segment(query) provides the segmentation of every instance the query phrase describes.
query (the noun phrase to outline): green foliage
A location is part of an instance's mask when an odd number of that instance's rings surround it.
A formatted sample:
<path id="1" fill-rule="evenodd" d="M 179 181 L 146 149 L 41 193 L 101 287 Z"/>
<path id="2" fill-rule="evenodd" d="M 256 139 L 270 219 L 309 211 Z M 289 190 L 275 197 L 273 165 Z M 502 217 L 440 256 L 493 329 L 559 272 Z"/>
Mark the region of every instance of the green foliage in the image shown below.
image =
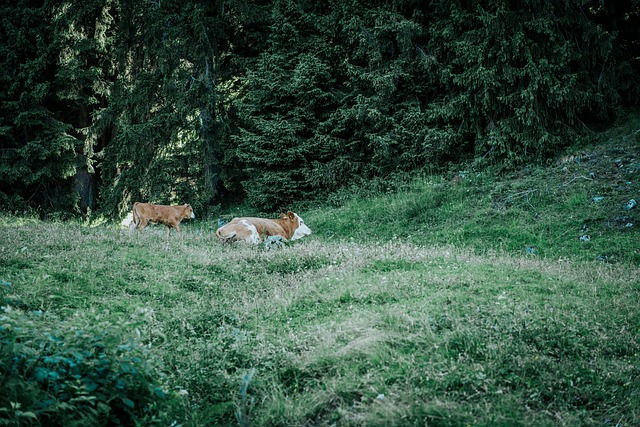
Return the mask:
<path id="1" fill-rule="evenodd" d="M 53 72 L 57 57 L 51 46 L 57 43 L 57 35 L 48 24 L 47 20 L 55 6 L 47 1 L 36 7 L 26 1 L 18 1 L 9 6 L 4 4 L 0 9 L 3 18 L 0 22 L 0 129 L 0 199 L 5 210 L 23 210 L 29 205 L 38 206 L 44 209 L 70 209 L 75 199 L 72 190 L 76 164 L 76 151 L 81 143 L 71 133 L 71 128 L 58 113 L 59 107 L 56 97 Z"/>
<path id="2" fill-rule="evenodd" d="M 263 52 L 247 74 L 242 97 L 238 99 L 239 131 L 232 137 L 237 143 L 237 155 L 245 167 L 246 176 L 242 184 L 249 203 L 264 210 L 280 208 L 302 198 L 312 198 L 343 187 L 358 177 L 369 178 L 422 167 L 438 153 L 444 152 L 451 141 L 443 131 L 431 130 L 418 100 L 420 90 L 428 90 L 430 81 L 422 68 L 413 65 L 417 60 L 416 42 L 423 36 L 423 30 L 417 23 L 399 14 L 391 7 L 363 11 L 359 4 L 342 4 L 327 8 L 305 3 L 298 6 L 294 2 L 283 1 L 274 3 L 268 50 Z"/>
<path id="3" fill-rule="evenodd" d="M 615 34 L 594 23 L 595 8 L 588 4 L 557 4 L 520 3 L 517 7 L 487 0 L 461 5 L 443 1 L 419 6 L 410 1 L 364 7 L 357 2 L 322 7 L 303 2 L 281 1 L 273 4 L 268 48 L 263 51 L 244 77 L 243 94 L 237 101 L 239 130 L 232 135 L 245 175 L 241 184 L 251 205 L 266 210 L 281 208 L 297 200 L 324 195 L 363 179 L 384 178 L 429 167 L 436 170 L 443 160 L 460 160 L 472 155 L 507 161 L 514 164 L 543 159 L 571 141 L 582 128 L 582 119 L 606 119 L 634 76 L 628 73 L 628 63 L 616 60 L 611 66 L 602 66 L 614 56 Z"/>
<path id="4" fill-rule="evenodd" d="M 119 78 L 115 81 L 109 105 L 98 118 L 95 128 L 114 126 L 119 130 L 99 154 L 102 158 L 103 176 L 102 194 L 104 211 L 111 215 L 128 211 L 135 200 L 159 203 L 191 203 L 198 212 L 216 193 L 215 170 L 216 105 L 215 70 L 210 57 L 214 48 L 209 35 L 214 29 L 215 22 L 208 22 L 206 6 L 194 3 L 177 10 L 172 4 L 136 3 L 135 8 L 126 8 L 124 21 L 118 29 L 116 51 Z"/>
<path id="5" fill-rule="evenodd" d="M 623 107 L 637 104 L 639 98 L 637 27 L 640 20 L 639 3 L 589 0 L 562 3 L 525 1 L 509 4 L 495 0 L 458 2 L 402 0 L 392 2 L 352 0 L 320 3 L 306 0 L 247 2 L 236 0 L 180 0 L 176 2 L 106 0 L 20 2 L 1 8 L 0 43 L 0 198 L 4 210 L 32 208 L 120 216 L 136 201 L 192 204 L 201 215 L 244 201 L 249 208 L 271 211 L 326 197 L 340 189 L 393 180 L 407 174 L 441 170 L 451 161 L 505 162 L 512 165 L 544 160 L 599 123 L 610 123 Z"/>
<path id="6" fill-rule="evenodd" d="M 3 391 L 0 397 L 0 425 L 31 425 L 35 423 L 54 426 L 131 425 L 142 423 L 146 425 L 163 425 L 161 408 L 165 394 L 158 381 L 157 367 L 152 365 L 140 339 L 129 333 L 143 325 L 142 320 L 113 322 L 106 314 L 96 314 L 91 318 L 64 320 L 52 313 L 24 312 L 6 305 L 0 315 L 0 387 Z"/>
<path id="7" fill-rule="evenodd" d="M 442 62 L 440 73 L 444 92 L 441 102 L 430 104 L 431 117 L 456 127 L 460 136 L 474 141 L 475 153 L 479 155 L 489 151 L 514 163 L 545 157 L 568 141 L 583 124 L 579 121 L 586 117 L 592 120 L 606 117 L 625 89 L 619 78 L 621 71 L 626 65 L 614 62 L 611 66 L 606 65 L 613 55 L 615 35 L 594 24 L 590 16 L 595 7 L 585 2 L 553 3 L 519 2 L 517 7 L 498 1 L 478 1 L 465 4 L 442 2 L 436 8 L 439 19 L 430 27 L 431 45 Z"/>
<path id="8" fill-rule="evenodd" d="M 316 136 L 314 130 L 326 116 L 327 112 L 335 102 L 335 96 L 330 90 L 334 80 L 327 58 L 318 54 L 316 45 L 323 45 L 324 41 L 315 32 L 312 15 L 304 13 L 290 1 L 279 1 L 274 4 L 269 48 L 257 59 L 255 67 L 246 75 L 245 95 L 237 101 L 237 107 L 242 129 L 232 138 L 237 146 L 236 156 L 244 167 L 247 177 L 242 186 L 251 204 L 266 209 L 283 208 L 314 190 L 308 177 L 314 173 L 314 166 L 331 156 L 335 145 L 328 139 L 323 139 L 329 146 L 313 141 Z M 301 33 L 302 29 L 312 31 L 310 35 Z M 286 40 L 287 50 L 283 49 Z"/>

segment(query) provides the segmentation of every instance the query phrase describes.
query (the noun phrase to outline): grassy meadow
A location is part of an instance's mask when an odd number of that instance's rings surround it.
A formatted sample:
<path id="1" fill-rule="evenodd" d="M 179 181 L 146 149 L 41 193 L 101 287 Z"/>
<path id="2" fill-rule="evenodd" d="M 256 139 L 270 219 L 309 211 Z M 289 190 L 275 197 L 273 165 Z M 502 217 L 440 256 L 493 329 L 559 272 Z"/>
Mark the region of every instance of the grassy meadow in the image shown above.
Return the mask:
<path id="1" fill-rule="evenodd" d="M 315 233 L 279 249 L 217 243 L 214 234 L 216 218 L 183 222 L 181 236 L 167 236 L 162 226 L 149 227 L 143 234 L 130 234 L 117 224 L 46 221 L 10 215 L 0 216 L 0 344 L 4 394 L 0 399 L 0 425 L 85 425 L 116 424 L 202 426 L 640 426 L 640 208 L 626 209 L 624 205 L 631 197 L 640 201 L 638 146 L 631 132 L 640 125 L 637 121 L 611 131 L 591 145 L 576 148 L 551 165 L 498 174 L 481 165 L 453 168 L 449 175 L 424 177 L 398 184 L 386 193 L 364 187 L 337 195 L 322 206 L 297 211 Z"/>

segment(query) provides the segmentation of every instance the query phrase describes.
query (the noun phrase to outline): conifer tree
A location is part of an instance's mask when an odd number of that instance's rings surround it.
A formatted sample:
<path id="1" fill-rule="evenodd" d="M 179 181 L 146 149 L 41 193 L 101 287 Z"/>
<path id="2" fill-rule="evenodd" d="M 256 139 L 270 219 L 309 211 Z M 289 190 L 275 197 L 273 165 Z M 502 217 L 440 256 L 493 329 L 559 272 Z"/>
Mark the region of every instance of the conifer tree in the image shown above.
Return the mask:
<path id="1" fill-rule="evenodd" d="M 74 202 L 72 189 L 75 172 L 76 152 L 79 141 L 71 135 L 71 126 L 63 121 L 59 111 L 61 107 L 56 96 L 54 83 L 57 64 L 56 35 L 50 25 L 50 19 L 55 8 L 55 2 L 45 1 L 37 5 L 25 0 L 18 0 L 10 4 L 5 2 L 0 8 L 0 89 L 0 204 L 7 210 L 22 210 L 28 207 L 38 207 L 41 212 L 53 209 L 70 209 Z"/>
<path id="2" fill-rule="evenodd" d="M 441 66 L 440 72 L 442 91 L 440 99 L 429 106 L 430 114 L 437 123 L 445 124 L 457 129 L 459 139 L 471 142 L 477 156 L 492 153 L 511 162 L 522 162 L 544 158 L 559 147 L 571 141 L 577 130 L 584 126 L 580 118 L 604 117 L 618 96 L 619 82 L 615 81 L 616 67 L 608 67 L 616 35 L 605 31 L 589 19 L 589 11 L 597 5 L 587 2 L 547 2 L 525 1 L 510 3 L 499 0 L 478 0 L 467 2 L 438 2 L 434 10 L 438 18 L 430 26 L 430 47 Z"/>
<path id="3" fill-rule="evenodd" d="M 55 78 L 52 82 L 56 96 L 61 106 L 61 118 L 72 127 L 70 133 L 77 140 L 74 191 L 77 195 L 77 208 L 84 212 L 97 207 L 99 178 L 95 166 L 98 162 L 97 153 L 106 145 L 113 129 L 108 125 L 95 120 L 101 115 L 107 105 L 115 77 L 114 38 L 117 10 L 117 3 L 113 0 L 88 0 L 79 3 L 71 1 L 61 2 L 54 12 L 51 18 L 57 42 L 54 47 L 57 55 L 57 66 Z"/>
<path id="4" fill-rule="evenodd" d="M 637 104 L 640 94 L 637 29 L 640 18 L 640 3 L 590 0 L 558 2 L 475 0 L 461 2 L 405 0 L 360 0 L 317 2 L 310 0 L 179 0 L 175 2 L 106 0 L 18 1 L 0 6 L 0 194 L 1 208 L 79 211 L 98 208 L 104 215 L 119 216 L 137 200 L 164 203 L 189 202 L 198 210 L 243 200 L 263 210 L 281 209 L 306 198 L 325 195 L 339 188 L 359 182 L 387 184 L 397 176 L 474 156 L 513 163 L 542 160 L 570 142 L 594 120 L 611 121 L 620 107 Z"/>
<path id="5" fill-rule="evenodd" d="M 298 2 L 289 0 L 276 0 L 273 5 L 268 48 L 262 53 L 246 77 L 245 96 L 236 103 L 241 128 L 233 138 L 237 145 L 236 156 L 245 168 L 246 179 L 243 185 L 250 203 L 268 210 L 285 208 L 287 204 L 299 199 L 312 190 L 308 177 L 315 162 L 322 160 L 323 152 L 331 151 L 329 147 L 314 146 L 315 130 L 334 100 L 334 96 L 329 90 L 332 84 L 331 67 L 317 52 L 323 42 L 317 33 L 313 15 L 304 9 Z"/>
<path id="6" fill-rule="evenodd" d="M 358 179 L 370 179 L 423 167 L 434 155 L 429 146 L 432 133 L 426 125 L 426 116 L 421 105 L 432 89 L 433 81 L 424 68 L 420 44 L 424 42 L 424 31 L 417 22 L 414 9 L 402 2 L 394 6 L 381 1 L 379 6 L 367 8 L 358 2 L 336 3 L 327 8 L 311 2 L 284 0 L 274 2 L 268 47 L 247 74 L 243 97 L 237 101 L 240 131 L 233 137 L 246 175 L 243 185 L 250 203 L 266 210 L 281 208 L 294 200 L 327 193 Z"/>
<path id="7" fill-rule="evenodd" d="M 118 78 L 115 82 L 109 106 L 104 113 L 104 120 L 111 121 L 117 130 L 110 142 L 101 153 L 104 172 L 102 194 L 105 211 L 115 213 L 128 210 L 134 201 L 144 201 L 160 203 L 191 203 L 197 210 L 211 201 L 216 192 L 215 145 L 217 126 L 217 97 L 216 76 L 217 70 L 216 3 L 184 1 L 179 3 L 159 2 L 137 2 L 134 7 L 123 9 L 117 37 Z"/>

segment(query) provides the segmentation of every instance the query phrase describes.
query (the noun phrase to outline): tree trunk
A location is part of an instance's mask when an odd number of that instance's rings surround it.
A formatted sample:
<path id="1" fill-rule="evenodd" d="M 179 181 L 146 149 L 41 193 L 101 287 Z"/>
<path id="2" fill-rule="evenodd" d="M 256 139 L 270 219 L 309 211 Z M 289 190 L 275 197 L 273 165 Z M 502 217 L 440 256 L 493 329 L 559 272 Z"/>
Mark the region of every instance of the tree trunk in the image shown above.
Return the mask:
<path id="1" fill-rule="evenodd" d="M 82 151 L 77 154 L 77 165 L 75 179 L 75 191 L 79 197 L 78 206 L 82 213 L 86 214 L 89 209 L 94 209 L 96 205 L 97 182 L 95 173 L 90 173 L 86 156 Z M 78 123 L 79 129 L 86 129 L 90 124 L 90 118 L 88 109 L 85 105 L 81 105 L 78 114 Z M 87 135 L 82 135 L 81 138 L 87 138 Z"/>
<path id="2" fill-rule="evenodd" d="M 89 172 L 86 166 L 86 161 L 83 161 L 84 165 L 77 170 L 75 177 L 75 190 L 79 197 L 78 206 L 84 215 L 87 213 L 88 209 L 94 209 L 96 206 L 96 183 L 95 174 Z M 78 160 L 83 160 L 84 156 L 80 155 Z"/>

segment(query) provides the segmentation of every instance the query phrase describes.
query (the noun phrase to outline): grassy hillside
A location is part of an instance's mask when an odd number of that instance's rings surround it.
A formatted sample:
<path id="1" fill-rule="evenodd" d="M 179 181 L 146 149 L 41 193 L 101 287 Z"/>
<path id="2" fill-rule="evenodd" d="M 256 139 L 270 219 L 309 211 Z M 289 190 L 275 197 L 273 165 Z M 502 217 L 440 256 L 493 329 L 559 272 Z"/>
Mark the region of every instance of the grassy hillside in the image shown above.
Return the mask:
<path id="1" fill-rule="evenodd" d="M 607 133 L 605 139 L 580 148 L 547 168 L 528 168 L 498 177 L 470 166 L 447 177 L 425 177 L 407 184 L 403 191 L 377 197 L 361 187 L 348 196 L 336 195 L 334 206 L 300 212 L 315 234 L 278 250 L 216 243 L 213 221 L 184 222 L 182 237 L 167 235 L 159 225 L 132 235 L 114 225 L 44 222 L 26 218 L 0 216 L 0 350 L 0 425 L 96 425 L 107 423 L 188 426 L 232 425 L 247 426 L 565 426 L 640 425 L 640 269 L 638 207 L 626 211 L 623 203 L 632 198 L 639 199 L 638 144 L 632 137 L 638 121 Z"/>
<path id="2" fill-rule="evenodd" d="M 544 167 L 529 166 L 516 170 L 498 173 L 490 166 L 472 164 L 452 167 L 452 172 L 445 176 L 425 177 L 400 186 L 401 190 L 392 194 L 380 196 L 368 193 L 367 188 L 355 188 L 338 197 L 335 209 L 323 208 L 307 213 L 305 219 L 325 237 L 341 240 L 368 241 L 400 241 L 423 245 L 454 245 L 482 253 L 486 251 L 504 251 L 514 255 L 528 254 L 555 259 L 566 258 L 612 262 L 627 262 L 640 266 L 640 245 L 638 241 L 640 222 L 640 206 L 627 210 L 624 205 L 632 199 L 640 203 L 640 117 L 634 115 L 630 120 L 573 148 L 554 162 Z"/>

